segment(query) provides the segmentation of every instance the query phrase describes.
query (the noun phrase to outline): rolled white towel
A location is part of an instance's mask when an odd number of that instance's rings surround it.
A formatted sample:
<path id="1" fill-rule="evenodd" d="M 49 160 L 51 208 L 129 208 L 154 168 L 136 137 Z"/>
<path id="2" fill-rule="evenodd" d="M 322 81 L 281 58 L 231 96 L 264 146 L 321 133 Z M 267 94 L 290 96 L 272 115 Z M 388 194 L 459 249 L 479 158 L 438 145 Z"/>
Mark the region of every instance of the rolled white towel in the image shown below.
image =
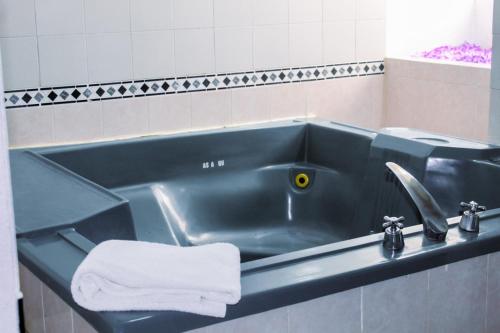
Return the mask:
<path id="1" fill-rule="evenodd" d="M 226 304 L 236 304 L 241 298 L 240 271 L 240 250 L 232 244 L 220 243 L 190 247 L 182 247 L 148 242 L 111 240 L 99 244 L 90 252 L 77 269 L 72 279 L 71 290 L 75 302 L 84 308 L 95 311 L 173 310 L 224 318 L 226 311 Z"/>

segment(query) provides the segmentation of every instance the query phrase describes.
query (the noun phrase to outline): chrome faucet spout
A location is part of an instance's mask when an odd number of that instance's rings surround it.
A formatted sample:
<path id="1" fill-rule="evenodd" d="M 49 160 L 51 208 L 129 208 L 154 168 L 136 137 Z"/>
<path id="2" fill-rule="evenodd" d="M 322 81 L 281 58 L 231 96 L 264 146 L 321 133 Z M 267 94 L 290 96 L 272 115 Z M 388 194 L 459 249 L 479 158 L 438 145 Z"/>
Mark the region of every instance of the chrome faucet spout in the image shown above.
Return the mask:
<path id="1" fill-rule="evenodd" d="M 386 165 L 389 170 L 393 173 L 403 186 L 415 205 L 420 214 L 421 222 L 423 226 L 425 236 L 430 239 L 436 241 L 444 241 L 448 230 L 448 225 L 445 214 L 432 196 L 419 181 L 403 168 L 394 162 L 387 162 Z"/>

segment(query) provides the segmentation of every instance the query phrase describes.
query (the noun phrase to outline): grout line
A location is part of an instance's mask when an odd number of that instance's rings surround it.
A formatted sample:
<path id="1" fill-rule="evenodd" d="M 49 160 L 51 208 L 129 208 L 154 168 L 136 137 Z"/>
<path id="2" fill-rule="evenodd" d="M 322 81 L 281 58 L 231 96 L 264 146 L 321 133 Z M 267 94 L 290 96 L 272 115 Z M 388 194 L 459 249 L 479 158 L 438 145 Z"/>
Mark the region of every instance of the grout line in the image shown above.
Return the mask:
<path id="1" fill-rule="evenodd" d="M 287 27 L 287 33 L 288 59 L 288 63 L 285 65 L 288 67 L 293 67 L 291 66 L 292 62 L 292 50 L 291 46 L 292 42 L 292 35 L 291 33 L 293 24 L 288 24 Z"/>
<path id="2" fill-rule="evenodd" d="M 287 317 L 287 333 L 291 332 L 290 331 L 290 306 L 288 306 L 286 307 Z"/>
<path id="3" fill-rule="evenodd" d="M 325 21 L 324 19 L 325 15 L 325 0 L 322 0 L 321 3 L 321 46 L 320 44 L 321 50 L 321 56 L 320 54 L 321 60 L 324 64 L 325 62 L 325 31 L 324 33 L 325 27 L 324 29 Z"/>
<path id="4" fill-rule="evenodd" d="M 75 333 L 74 316 L 74 310 L 70 307 L 69 306 L 70 310 L 71 324 L 71 333 Z"/>
<path id="5" fill-rule="evenodd" d="M 492 254 L 487 254 L 486 257 L 486 290 L 485 305 L 484 324 L 484 331 L 487 332 L 488 324 L 488 298 L 489 292 L 488 294 L 489 286 L 489 275 L 490 259 L 490 255 Z"/>
<path id="6" fill-rule="evenodd" d="M 363 285 L 360 289 L 360 328 L 362 333 L 364 330 L 364 314 L 363 310 L 364 302 L 364 288 Z"/>
<path id="7" fill-rule="evenodd" d="M 56 128 L 55 124 L 56 124 L 55 116 L 55 112 L 54 108 L 50 108 L 51 116 L 51 140 L 52 142 L 56 142 Z"/>
<path id="8" fill-rule="evenodd" d="M 429 313 L 430 305 L 429 307 L 430 299 L 430 270 L 428 269 L 426 273 L 427 279 L 427 285 L 426 296 L 425 303 L 426 301 L 425 308 L 425 331 L 428 332 L 429 332 L 429 328 L 430 322 L 429 317 Z"/>
<path id="9" fill-rule="evenodd" d="M 427 275 L 426 273 L 427 277 L 427 291 L 430 291 L 430 270 L 427 270 Z"/>
<path id="10" fill-rule="evenodd" d="M 41 71 L 40 54 L 39 41 L 38 28 L 37 15 L 37 10 L 36 1 L 33 1 L 34 12 L 35 34 L 34 36 L 36 44 L 37 59 L 38 73 L 38 83 L 40 87 L 42 85 L 41 76 Z"/>
<path id="11" fill-rule="evenodd" d="M 177 30 L 173 29 L 175 28 L 174 15 L 174 0 L 170 1 L 170 8 L 172 27 L 172 33 L 173 39 L 172 43 L 173 63 L 173 70 L 174 74 L 177 78 L 178 75 L 177 70 L 178 63 L 177 65 L 176 54 L 176 44 Z"/>
<path id="12" fill-rule="evenodd" d="M 42 313 L 42 317 L 43 331 L 47 333 L 51 333 L 46 331 L 45 313 L 45 309 L 43 293 L 43 282 L 40 281 L 42 280 L 38 280 L 38 282 L 40 285 L 40 300 Z"/>
<path id="13" fill-rule="evenodd" d="M 132 30 L 132 10 L 131 1 L 133 0 L 128 0 L 127 2 L 129 9 L 129 23 L 128 21 L 129 28 L 128 32 L 130 41 L 130 62 L 131 67 L 130 69 L 131 73 L 130 73 L 132 78 L 136 81 L 136 76 L 134 62 L 134 44 Z"/>
<path id="14" fill-rule="evenodd" d="M 90 72 L 89 68 L 90 68 L 89 58 L 88 39 L 87 27 L 86 8 L 86 0 L 82 0 L 83 19 L 84 31 L 83 35 L 85 48 L 85 58 L 86 66 L 87 78 L 87 82 L 90 82 Z"/>
<path id="15" fill-rule="evenodd" d="M 212 49 L 213 57 L 213 67 L 215 72 L 217 71 L 216 64 L 217 64 L 216 57 L 216 45 L 215 28 L 216 24 L 215 19 L 215 2 L 214 0 L 210 0 L 210 1 L 212 5 L 212 27 L 211 25 L 212 33 L 212 41 L 213 51 Z"/>
<path id="16" fill-rule="evenodd" d="M 356 60 L 357 62 L 358 58 L 358 38 L 357 40 L 358 34 L 358 10 L 359 0 L 351 0 L 354 1 L 354 57 Z"/>

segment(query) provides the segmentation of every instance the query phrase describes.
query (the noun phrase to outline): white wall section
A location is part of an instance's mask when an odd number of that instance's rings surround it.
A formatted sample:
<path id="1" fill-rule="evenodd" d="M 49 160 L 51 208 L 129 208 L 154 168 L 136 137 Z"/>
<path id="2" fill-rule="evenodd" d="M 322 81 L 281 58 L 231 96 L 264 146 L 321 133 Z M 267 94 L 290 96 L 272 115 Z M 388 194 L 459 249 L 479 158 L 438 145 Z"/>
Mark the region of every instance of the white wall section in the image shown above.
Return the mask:
<path id="1" fill-rule="evenodd" d="M 410 0 L 387 0 L 387 10 L 386 23 L 387 35 L 386 39 L 387 51 L 386 57 L 408 57 L 416 52 L 428 50 L 446 44 L 460 44 L 466 41 L 479 44 L 483 47 L 491 47 L 492 39 L 492 24 L 493 0 Z"/>
<path id="2" fill-rule="evenodd" d="M 14 220 L 12 200 L 12 196 L 8 150 L 8 142 L 6 118 L 4 105 L 2 76 L 1 65 L 1 54 L 0 57 L 0 327 L 2 332 L 18 332 L 18 323 L 17 300 L 19 292 L 19 287 L 18 270 L 14 226 Z"/>

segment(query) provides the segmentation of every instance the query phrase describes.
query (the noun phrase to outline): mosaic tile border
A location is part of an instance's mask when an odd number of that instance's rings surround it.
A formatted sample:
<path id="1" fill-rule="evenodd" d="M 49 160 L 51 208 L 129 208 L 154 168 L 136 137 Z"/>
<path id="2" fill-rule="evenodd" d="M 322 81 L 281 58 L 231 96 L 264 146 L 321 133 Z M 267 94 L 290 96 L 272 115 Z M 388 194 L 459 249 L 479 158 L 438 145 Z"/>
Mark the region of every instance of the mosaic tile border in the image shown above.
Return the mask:
<path id="1" fill-rule="evenodd" d="M 384 74 L 384 61 L 374 61 L 372 62 L 364 62 L 281 69 L 235 73 L 204 75 L 200 76 L 131 81 L 59 87 L 50 87 L 33 89 L 6 91 L 4 96 L 6 108 L 13 108 L 104 100 L 190 92 L 215 90 L 236 88 L 310 81 Z"/>

